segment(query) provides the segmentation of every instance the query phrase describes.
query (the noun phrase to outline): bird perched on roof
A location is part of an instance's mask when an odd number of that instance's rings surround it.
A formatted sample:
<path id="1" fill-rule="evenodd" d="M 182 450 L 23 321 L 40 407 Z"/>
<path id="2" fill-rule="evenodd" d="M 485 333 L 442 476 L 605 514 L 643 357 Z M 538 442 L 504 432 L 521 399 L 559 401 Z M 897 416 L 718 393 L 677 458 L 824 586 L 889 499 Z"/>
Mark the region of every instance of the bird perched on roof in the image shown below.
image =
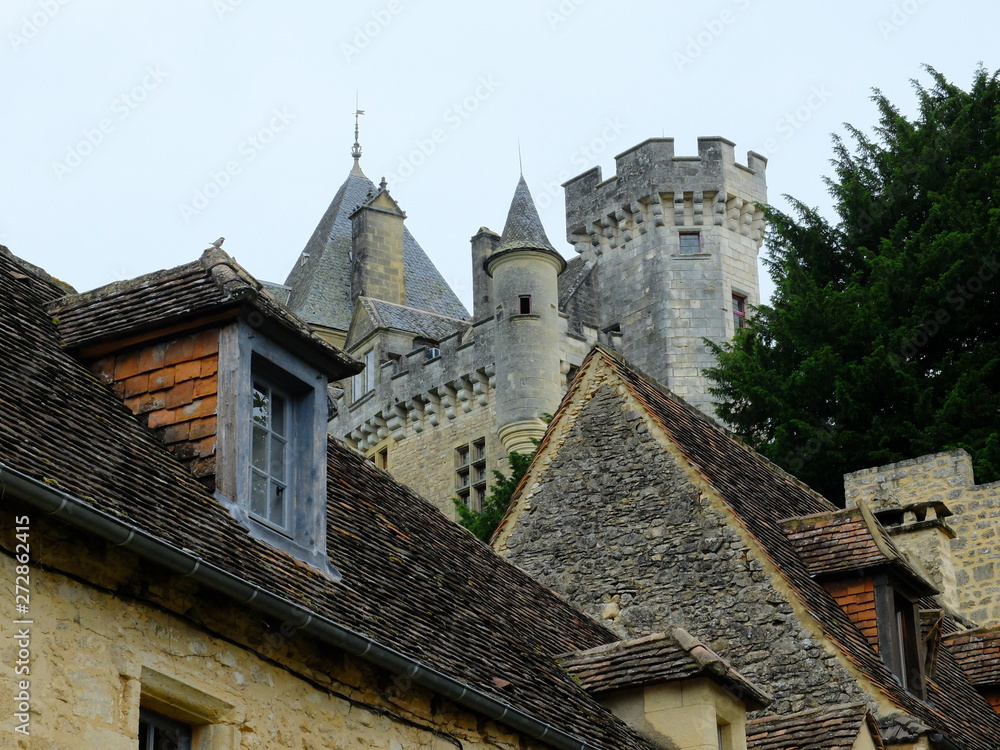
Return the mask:
<path id="1" fill-rule="evenodd" d="M 211 242 L 211 246 L 217 248 L 221 248 L 225 238 L 220 236 L 217 240 L 212 243 Z"/>

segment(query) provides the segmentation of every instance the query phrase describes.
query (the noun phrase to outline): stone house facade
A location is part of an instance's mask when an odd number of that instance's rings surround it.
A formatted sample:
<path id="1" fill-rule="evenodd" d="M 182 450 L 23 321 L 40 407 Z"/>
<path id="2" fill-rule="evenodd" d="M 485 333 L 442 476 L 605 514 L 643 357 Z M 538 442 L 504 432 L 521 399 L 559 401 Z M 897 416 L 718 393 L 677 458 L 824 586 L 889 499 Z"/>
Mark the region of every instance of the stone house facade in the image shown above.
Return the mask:
<path id="1" fill-rule="evenodd" d="M 752 722 L 775 726 L 788 716 L 793 723 L 834 706 L 862 703 L 873 713 L 887 745 L 909 748 L 993 748 L 1000 744 L 1000 717 L 992 708 L 997 702 L 997 632 L 960 605 L 968 598 L 943 589 L 947 581 L 926 572 L 918 559 L 903 552 L 902 538 L 864 501 L 842 510 L 736 441 L 725 430 L 636 370 L 610 349 L 598 348 L 588 357 L 563 402 L 492 543 L 504 557 L 628 640 L 678 628 L 692 631 L 742 675 L 771 692 L 770 718 L 751 714 Z"/>
<path id="2" fill-rule="evenodd" d="M 325 434 L 327 383 L 359 372 L 359 364 L 316 336 L 222 251 L 210 250 L 194 263 L 78 295 L 0 247 L 0 566 L 6 579 L 21 586 L 22 609 L 0 620 L 0 652 L 11 686 L 2 746 L 38 750 L 80 747 L 107 750 L 174 750 L 480 748 L 587 750 L 698 750 L 704 743 L 663 744 L 613 714 L 558 661 L 618 641 L 618 635 L 580 613 L 509 564 L 357 452 Z M 667 701 L 688 694 L 725 707 L 738 727 L 744 723 L 746 706 L 767 703 L 767 695 L 725 665 L 694 638 L 666 634 L 661 641 L 662 658 L 687 668 L 648 675 Z M 651 710 L 650 721 L 660 727 L 664 717 Z M 641 701 L 632 713 L 646 720 Z M 746 747 L 742 731 L 733 748 Z"/>
<path id="3" fill-rule="evenodd" d="M 523 177 L 518 185 L 501 235 L 482 226 L 471 239 L 474 309 L 466 310 L 405 227 L 405 215 L 384 182 L 376 187 L 362 172 L 359 146 L 355 143 L 354 166 L 283 284 L 268 287 L 322 336 L 365 363 L 366 372 L 339 385 L 332 431 L 454 516 L 454 496 L 476 508 L 486 494 L 493 468 L 506 470 L 509 451 L 530 452 L 593 343 L 609 344 L 701 409 L 712 408 L 702 370 L 713 362 L 703 339 L 725 342 L 759 299 L 756 259 L 764 228 L 759 204 L 766 201 L 765 159 L 750 151 L 745 165 L 737 162 L 732 142 L 717 137 L 699 139 L 697 156 L 675 156 L 673 139 L 650 139 L 616 157 L 616 175 L 605 180 L 597 167 L 566 183 L 567 239 L 577 254 L 567 261 L 548 240 Z M 479 454 L 479 463 L 464 460 Z"/>

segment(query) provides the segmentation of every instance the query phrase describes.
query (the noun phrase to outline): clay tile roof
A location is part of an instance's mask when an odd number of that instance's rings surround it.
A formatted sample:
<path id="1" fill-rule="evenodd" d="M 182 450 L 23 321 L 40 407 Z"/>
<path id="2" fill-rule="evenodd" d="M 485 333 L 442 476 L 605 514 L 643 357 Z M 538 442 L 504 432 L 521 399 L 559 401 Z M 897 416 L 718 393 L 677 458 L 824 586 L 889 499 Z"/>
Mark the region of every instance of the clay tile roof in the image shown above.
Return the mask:
<path id="1" fill-rule="evenodd" d="M 621 641 L 592 649 L 564 654 L 556 659 L 587 691 L 595 695 L 621 689 L 633 688 L 705 676 L 710 678 L 732 693 L 746 704 L 750 710 L 757 710 L 769 704 L 773 699 L 768 693 L 745 678 L 732 668 L 728 662 L 682 629 L 676 628 L 670 635 L 659 633 L 628 641 Z"/>
<path id="2" fill-rule="evenodd" d="M 828 513 L 836 510 L 832 503 L 746 446 L 718 424 L 624 362 L 615 352 L 597 345 L 581 367 L 581 372 L 594 360 L 607 363 L 694 468 L 719 495 L 758 544 L 827 637 L 868 680 L 897 707 L 947 735 L 956 746 L 969 750 L 996 750 L 1000 745 L 1000 718 L 976 691 L 946 649 L 940 654 L 934 679 L 927 681 L 927 702 L 906 691 L 841 607 L 814 578 L 792 542 L 785 534 L 781 522 L 792 517 Z M 573 387 L 560 405 L 560 413 L 573 400 Z"/>
<path id="3" fill-rule="evenodd" d="M 1000 686 L 1000 626 L 994 626 L 944 635 L 943 643 L 964 671 L 974 685 L 982 687 Z"/>
<path id="4" fill-rule="evenodd" d="M 748 750 L 851 750 L 860 733 L 867 727 L 878 750 L 882 750 L 884 746 L 877 724 L 862 703 L 825 708 L 813 709 L 797 713 L 778 716 L 766 716 L 749 720 L 746 727 Z"/>
<path id="5" fill-rule="evenodd" d="M 781 522 L 782 529 L 795 548 L 800 558 L 815 578 L 834 577 L 866 569 L 890 567 L 900 573 L 916 586 L 920 595 L 939 593 L 926 576 L 899 551 L 886 531 L 865 505 L 788 519 Z"/>
<path id="6" fill-rule="evenodd" d="M 361 370 L 361 365 L 343 352 L 320 338 L 301 320 L 268 294 L 263 285 L 251 276 L 224 251 L 214 248 L 205 251 L 198 261 L 105 286 L 89 292 L 67 295 L 51 303 L 47 309 L 55 320 L 64 344 L 71 350 L 80 351 L 114 343 L 124 338 L 189 324 L 197 324 L 207 318 L 215 320 L 233 317 L 241 311 L 254 311 L 260 316 L 262 328 L 280 329 L 283 338 L 298 342 L 300 353 L 337 379 Z"/>
<path id="7" fill-rule="evenodd" d="M 303 607 L 603 750 L 655 750 L 653 745 L 607 711 L 555 663 L 554 655 L 617 641 L 615 634 L 584 616 L 495 553 L 360 454 L 331 439 L 327 451 L 327 514 L 329 555 L 343 576 L 338 582 L 248 534 L 208 490 L 135 417 L 112 392 L 60 345 L 58 332 L 45 306 L 65 292 L 50 281 L 26 271 L 10 254 L 0 250 L 0 470 L 12 470 L 57 489 L 82 503 L 264 590 Z"/>

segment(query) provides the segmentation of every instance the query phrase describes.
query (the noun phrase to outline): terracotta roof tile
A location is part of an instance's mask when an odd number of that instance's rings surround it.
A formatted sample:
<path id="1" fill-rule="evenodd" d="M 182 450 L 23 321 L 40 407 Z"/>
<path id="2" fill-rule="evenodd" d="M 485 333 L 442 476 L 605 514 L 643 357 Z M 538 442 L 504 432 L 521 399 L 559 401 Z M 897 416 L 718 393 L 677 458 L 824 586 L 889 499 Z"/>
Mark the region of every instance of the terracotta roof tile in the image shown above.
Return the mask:
<path id="1" fill-rule="evenodd" d="M 747 722 L 747 750 L 851 750 L 859 734 L 867 727 L 878 749 L 884 748 L 878 727 L 864 705 L 859 704 L 816 709 L 786 715 L 760 717 Z"/>
<path id="2" fill-rule="evenodd" d="M 1000 686 L 1000 626 L 991 627 L 953 633 L 944 636 L 943 643 L 975 686 L 987 687 Z"/>
<path id="3" fill-rule="evenodd" d="M 833 577 L 862 570 L 883 567 L 891 567 L 915 584 L 922 594 L 938 593 L 928 579 L 896 546 L 887 532 L 866 507 L 860 506 L 787 519 L 781 522 L 782 529 L 795 548 L 800 558 L 814 577 Z"/>
<path id="4" fill-rule="evenodd" d="M 746 703 L 753 710 L 761 709 L 773 700 L 768 693 L 742 676 L 725 660 L 679 627 L 670 634 L 659 633 L 628 641 L 622 641 L 591 649 L 563 654 L 556 659 L 589 693 L 598 694 L 621 689 L 633 688 L 705 676 L 714 680 Z"/>
<path id="5" fill-rule="evenodd" d="M 844 611 L 812 575 L 783 529 L 780 521 L 793 517 L 834 512 L 833 504 L 750 449 L 709 418 L 627 365 L 618 355 L 602 347 L 596 347 L 589 357 L 600 357 L 607 362 L 694 467 L 718 493 L 757 542 L 828 637 L 870 682 L 899 708 L 948 736 L 957 746 L 971 750 L 996 750 L 1000 745 L 1000 718 L 972 687 L 951 655 L 944 650 L 939 657 L 936 678 L 928 681 L 926 703 L 905 690 Z M 572 388 L 560 408 L 564 408 L 573 396 Z"/>
<path id="6" fill-rule="evenodd" d="M 315 612 L 599 748 L 650 749 L 652 745 L 604 709 L 555 663 L 553 655 L 615 641 L 615 635 L 582 615 L 490 550 L 360 455 L 331 440 L 328 451 L 328 535 L 330 556 L 344 577 L 338 582 L 252 537 L 113 394 L 60 346 L 57 331 L 44 306 L 65 291 L 29 273 L 8 254 L 0 251 L 0 460 L 8 467 L 61 491 L 235 576 Z"/>

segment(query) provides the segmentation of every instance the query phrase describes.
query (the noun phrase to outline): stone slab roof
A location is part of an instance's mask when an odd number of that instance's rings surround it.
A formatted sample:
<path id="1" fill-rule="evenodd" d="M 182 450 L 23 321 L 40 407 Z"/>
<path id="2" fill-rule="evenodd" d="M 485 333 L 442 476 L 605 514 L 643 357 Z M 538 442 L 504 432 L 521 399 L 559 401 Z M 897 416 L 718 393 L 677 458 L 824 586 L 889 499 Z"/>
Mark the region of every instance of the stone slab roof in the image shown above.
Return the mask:
<path id="1" fill-rule="evenodd" d="M 470 327 L 467 320 L 403 306 L 384 301 L 365 297 L 360 299 L 378 328 L 392 328 L 414 333 L 424 338 L 439 342 L 455 332 Z"/>
<path id="2" fill-rule="evenodd" d="M 48 279 L 29 273 L 4 248 L 0 250 L 0 463 L 85 504 L 253 585 L 336 622 L 596 747 L 652 750 L 652 745 L 601 707 L 556 664 L 552 655 L 613 642 L 617 637 L 560 600 L 364 458 L 332 439 L 329 444 L 327 502 L 329 555 L 344 577 L 336 582 L 281 551 L 253 538 L 113 394 L 63 348 L 47 306 L 65 293 Z"/>
<path id="3" fill-rule="evenodd" d="M 589 692 L 595 695 L 621 689 L 635 688 L 703 676 L 708 677 L 732 693 L 746 704 L 749 710 L 756 710 L 769 704 L 772 699 L 768 693 L 739 674 L 727 661 L 682 629 L 676 628 L 669 634 L 659 633 L 628 641 L 622 641 L 588 650 L 569 653 L 557 657 L 560 664 Z"/>
<path id="4" fill-rule="evenodd" d="M 955 660 L 942 650 L 934 679 L 928 681 L 926 703 L 904 689 L 855 624 L 813 576 L 782 528 L 782 519 L 828 513 L 836 510 L 832 503 L 743 444 L 709 418 L 625 363 L 615 352 L 599 346 L 592 349 L 551 424 L 557 425 L 563 412 L 570 407 L 589 367 L 608 366 L 688 461 L 733 512 L 740 523 L 753 538 L 828 639 L 875 689 L 902 711 L 927 723 L 967 750 L 994 750 L 1000 746 L 1000 718 L 974 689 Z M 542 454 L 552 432 L 551 427 L 538 452 Z"/>
<path id="5" fill-rule="evenodd" d="M 361 173 L 352 171 L 335 195 L 286 280 L 284 284 L 292 289 L 287 303 L 290 309 L 311 324 L 343 331 L 348 330 L 353 312 L 351 293 L 351 276 L 352 226 L 350 215 L 376 191 L 374 183 Z M 465 320 L 469 319 L 468 312 L 410 232 L 404 226 L 404 268 L 407 306 Z"/>
<path id="6" fill-rule="evenodd" d="M 835 577 L 850 573 L 877 568 L 892 568 L 917 587 L 921 595 L 938 593 L 926 575 L 898 549 L 887 532 L 864 504 L 855 507 L 788 519 L 781 522 L 781 527 L 794 546 L 800 558 L 814 577 Z"/>
<path id="7" fill-rule="evenodd" d="M 878 726 L 864 705 L 856 704 L 826 708 L 814 709 L 793 714 L 760 717 L 747 721 L 747 750 L 851 750 L 860 733 L 867 727 L 877 748 L 882 750 L 884 746 Z"/>
<path id="8" fill-rule="evenodd" d="M 984 687 L 1000 686 L 1000 626 L 953 633 L 944 636 L 943 642 L 948 651 L 952 654 L 974 685 Z"/>
<path id="9" fill-rule="evenodd" d="M 56 321 L 59 333 L 65 345 L 75 351 L 114 344 L 124 338 L 195 323 L 206 318 L 224 319 L 241 311 L 256 313 L 260 318 L 261 324 L 279 328 L 287 339 L 298 344 L 297 351 L 307 350 L 309 359 L 336 378 L 360 371 L 361 365 L 339 349 L 321 339 L 299 318 L 292 314 L 265 291 L 264 287 L 222 250 L 213 248 L 205 251 L 197 261 L 102 287 L 89 292 L 64 296 L 50 303 L 47 309 Z"/>

